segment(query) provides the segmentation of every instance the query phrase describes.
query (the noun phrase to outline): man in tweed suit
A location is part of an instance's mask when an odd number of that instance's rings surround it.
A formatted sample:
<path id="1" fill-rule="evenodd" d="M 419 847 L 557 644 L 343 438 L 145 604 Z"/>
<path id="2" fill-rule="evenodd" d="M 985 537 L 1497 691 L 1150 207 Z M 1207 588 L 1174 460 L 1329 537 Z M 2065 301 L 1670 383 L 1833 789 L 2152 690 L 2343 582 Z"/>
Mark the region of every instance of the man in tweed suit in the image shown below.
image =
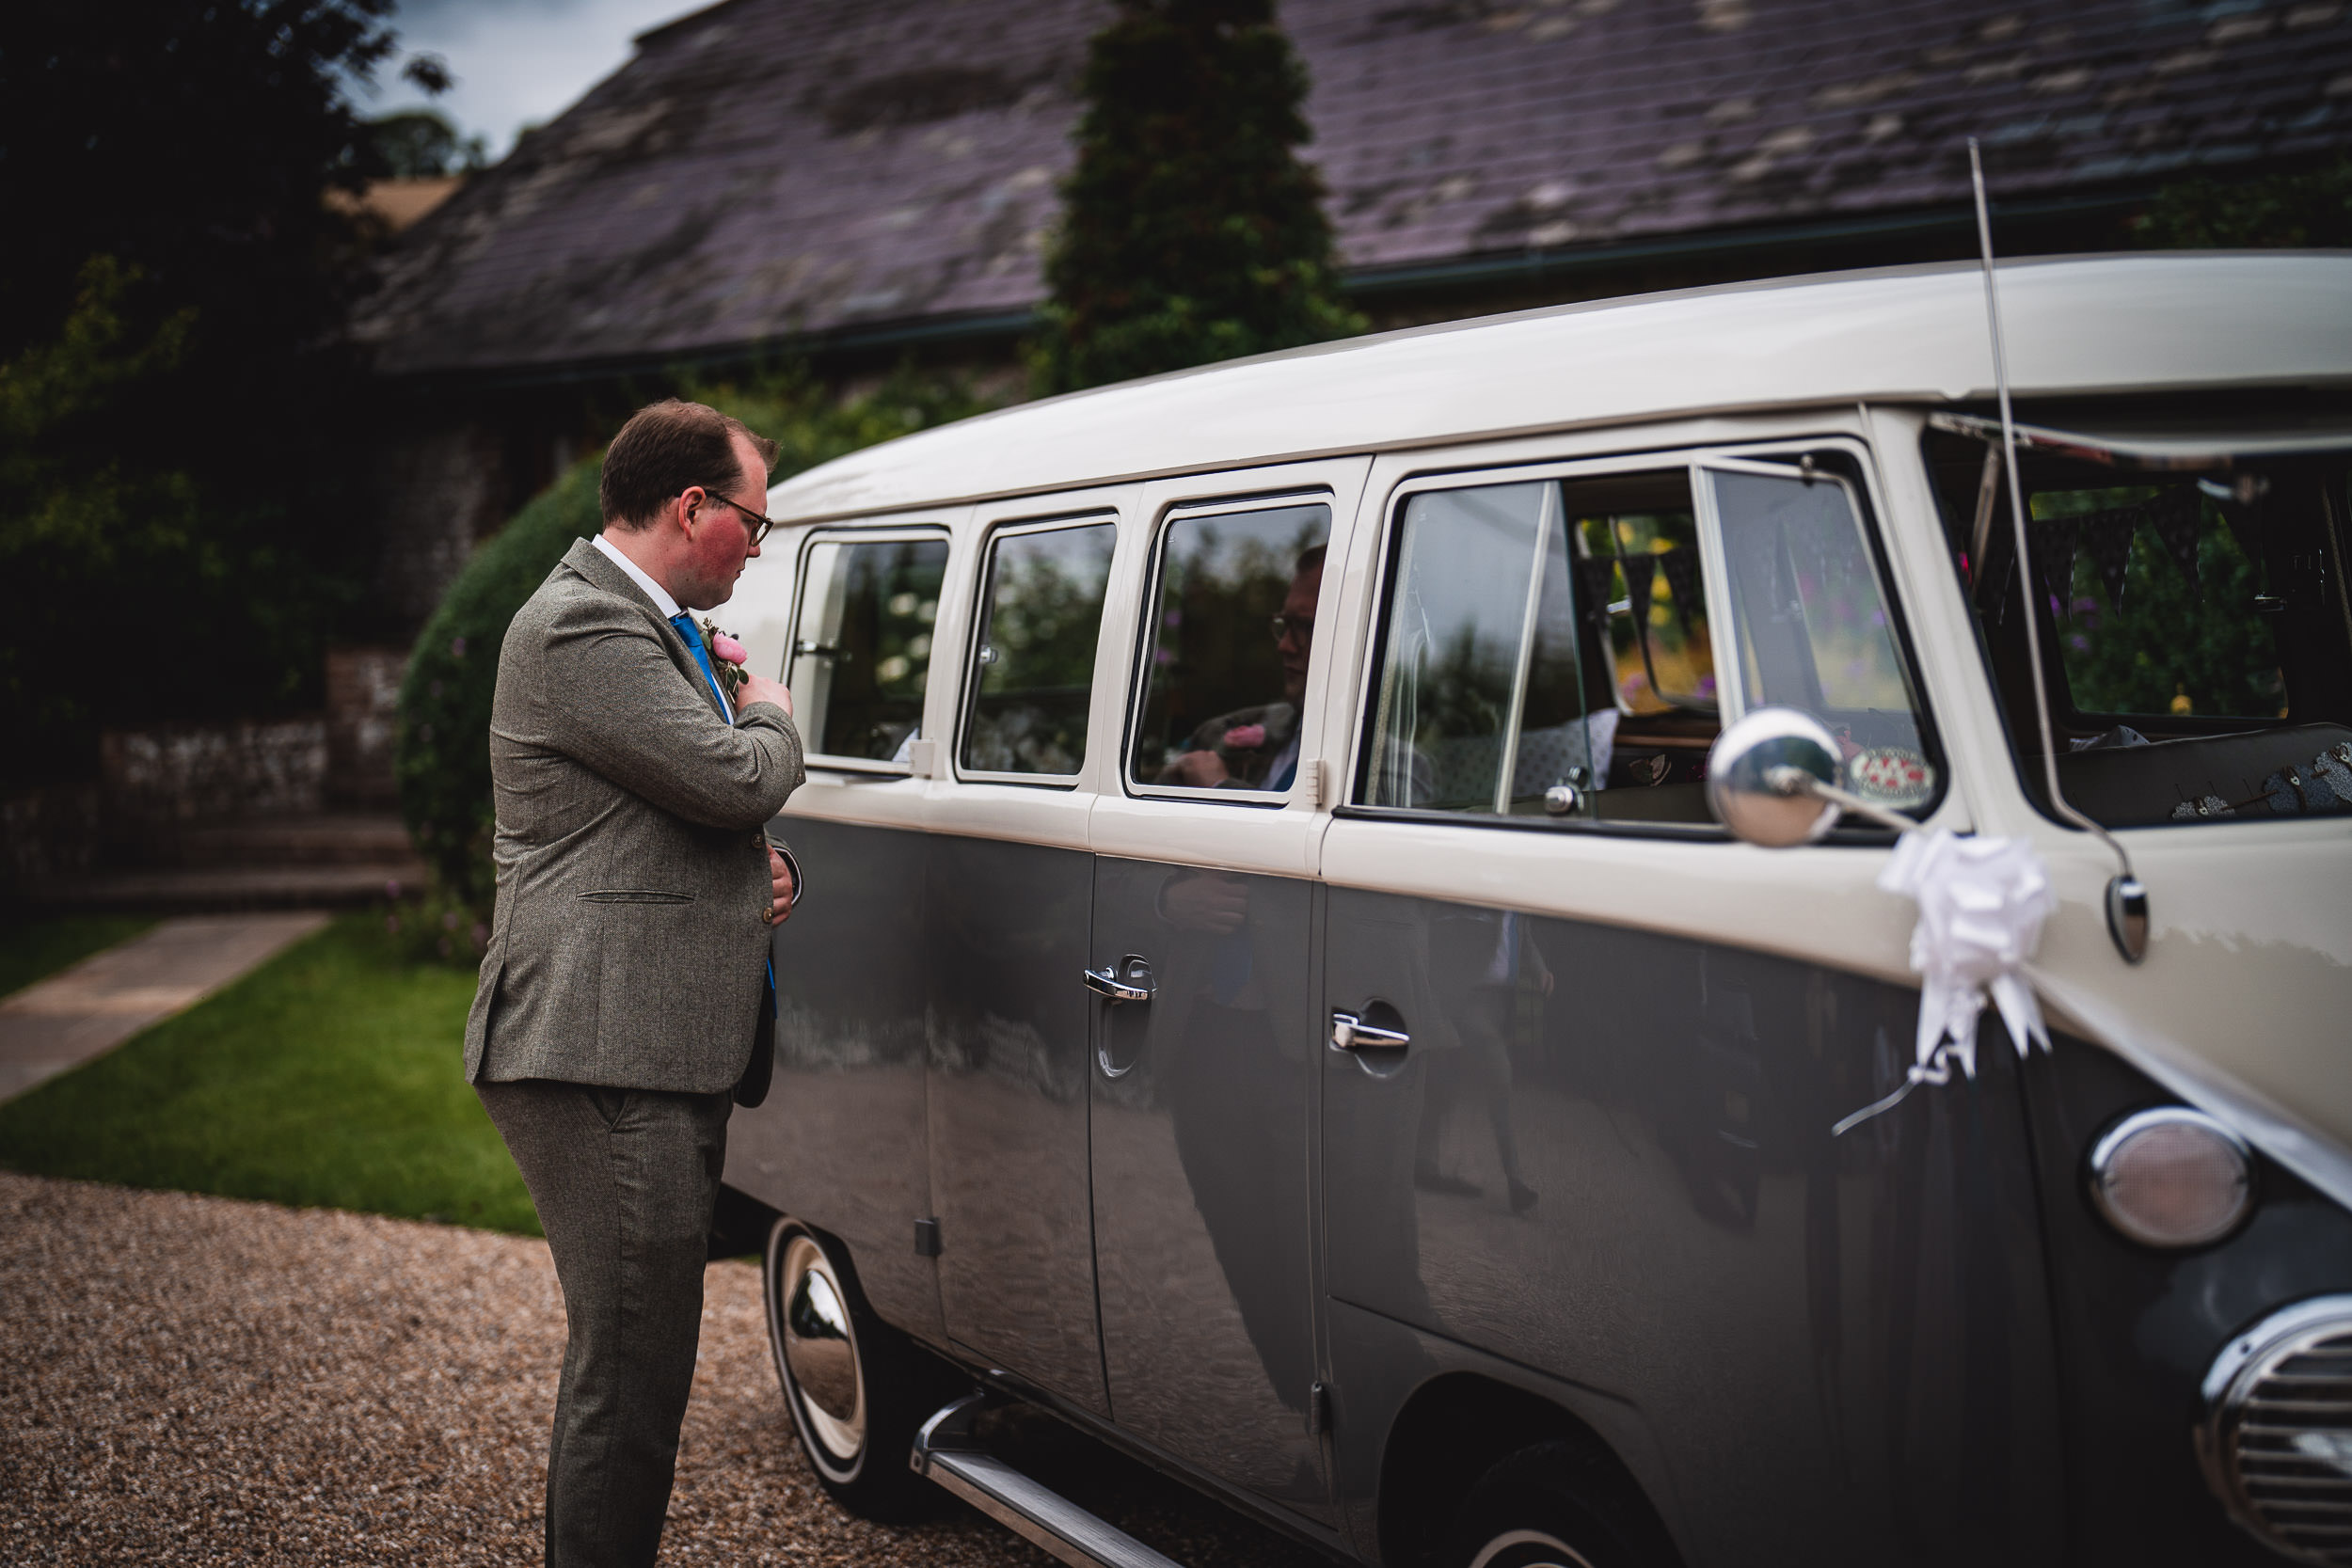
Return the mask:
<path id="1" fill-rule="evenodd" d="M 513 621 L 501 652 L 489 738 L 496 807 L 497 909 L 466 1037 L 466 1071 L 523 1175 L 547 1234 L 569 1323 L 548 1463 L 545 1546 L 549 1565 L 651 1564 L 658 1551 L 697 1349 L 707 1246 L 733 1096 L 754 1104 L 766 1089 L 767 1058 L 753 1064 L 755 1022 L 766 1006 L 771 924 L 787 916 L 799 886 L 788 858 L 760 832 L 804 776 L 787 688 L 751 672 L 730 703 L 687 611 L 723 603 L 765 531 L 765 482 L 775 447 L 711 408 L 671 399 L 640 411 L 611 444 L 602 476 L 603 535 L 575 544 Z"/>

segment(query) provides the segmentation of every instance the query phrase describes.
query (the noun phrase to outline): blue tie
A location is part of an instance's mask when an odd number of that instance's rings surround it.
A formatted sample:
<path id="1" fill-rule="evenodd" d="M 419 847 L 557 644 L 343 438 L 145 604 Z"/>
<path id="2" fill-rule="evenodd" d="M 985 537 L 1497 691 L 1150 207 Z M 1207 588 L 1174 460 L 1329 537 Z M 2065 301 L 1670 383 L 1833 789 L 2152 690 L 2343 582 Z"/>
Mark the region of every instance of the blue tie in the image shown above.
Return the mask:
<path id="1" fill-rule="evenodd" d="M 700 633 L 688 612 L 682 611 L 670 619 L 670 624 L 679 631 L 714 692 L 720 699 L 722 714 L 729 712 L 723 692 Z"/>

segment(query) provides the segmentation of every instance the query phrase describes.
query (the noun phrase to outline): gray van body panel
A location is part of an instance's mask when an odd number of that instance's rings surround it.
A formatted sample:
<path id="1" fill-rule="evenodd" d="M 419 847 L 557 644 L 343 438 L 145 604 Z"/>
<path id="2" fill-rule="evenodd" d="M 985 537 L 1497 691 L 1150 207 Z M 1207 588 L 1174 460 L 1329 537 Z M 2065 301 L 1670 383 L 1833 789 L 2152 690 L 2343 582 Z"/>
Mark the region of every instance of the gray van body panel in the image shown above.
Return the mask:
<path id="1" fill-rule="evenodd" d="M 1329 1524 L 1327 1467 L 1307 1414 L 1318 1376 L 1314 1342 L 1309 1125 L 1315 1069 L 1310 920 L 1311 883 L 1101 856 L 1096 869 L 1095 962 L 1138 955 L 1151 963 L 1157 992 L 1149 1004 L 1097 1005 L 1099 1063 L 1092 1076 L 1094 1212 L 1104 1341 L 1113 1409 L 1120 1426 L 1225 1481 Z M 1245 889 L 1248 911 L 1239 928 L 1220 934 L 1185 920 L 1184 890 L 1205 877 Z"/>
<path id="2" fill-rule="evenodd" d="M 929 1149 L 943 1243 L 937 1269 L 946 1333 L 957 1345 L 1081 1407 L 1108 1415 L 1097 1326 L 1088 1163 L 1089 993 L 1083 987 L 1091 893 L 1091 857 L 1082 851 L 945 835 L 930 836 L 925 958 L 930 979 Z"/>
<path id="3" fill-rule="evenodd" d="M 737 1116 L 728 1182 L 842 1238 L 884 1319 L 975 1365 L 1000 1367 L 1213 1478 L 1326 1528 L 1346 1522 L 1366 1552 L 1387 1438 L 1408 1401 L 1434 1378 L 1468 1370 L 1546 1397 L 1596 1430 L 1674 1520 L 1689 1562 L 1910 1560 L 1932 1543 L 1961 1543 L 1977 1560 L 2048 1561 L 2063 1543 L 2058 1410 L 2032 1163 L 2012 1056 L 1990 1022 L 1979 1078 L 1833 1139 L 1830 1125 L 1899 1079 L 1916 1017 L 1917 993 L 1820 966 L 1652 933 L 1344 888 L 1327 889 L 1319 934 L 1310 881 L 1248 875 L 1249 915 L 1235 940 L 1179 928 L 1165 894 L 1198 869 L 919 832 L 795 821 L 814 900 L 781 944 L 777 1086 L 765 1106 Z M 1378 1074 L 1322 1043 L 1327 1010 L 1394 1006 L 1415 1042 Z M 1153 965 L 1154 1000 L 1110 1008 L 1082 989 L 1080 969 L 1133 951 Z M 1510 1211 L 1490 1110 L 1500 1097 L 1535 1205 Z M 1333 1384 L 1333 1447 L 1308 1433 L 1310 1386 Z M 937 1212 L 945 1246 L 937 1264 L 914 1255 L 914 1220 Z M 1417 1154 L 1478 1196 L 1416 1186 Z M 1312 1197 L 1319 1164 L 1325 1297 L 1318 1311 Z"/>
<path id="4" fill-rule="evenodd" d="M 1629 1410 L 1655 1438 L 1666 1475 L 1642 1477 L 1696 1563 L 1909 1561 L 1952 1547 L 1952 1560 L 2054 1561 L 2063 1538 L 2058 1413 L 2032 1163 L 2012 1054 L 1988 1026 L 1979 1076 L 1833 1139 L 1833 1123 L 1902 1081 L 1917 1015 L 1917 993 L 1814 965 L 1653 933 L 1337 887 L 1328 893 L 1326 998 L 1332 1008 L 1389 1003 L 1414 1038 L 1406 1057 L 1378 1070 L 1328 1052 L 1322 1119 L 1328 1292 L 1400 1330 L 1337 1336 L 1332 1376 L 1343 1398 L 1341 1486 L 1353 1513 L 1378 1488 L 1377 1457 L 1359 1447 L 1438 1366 L 1407 1327 L 1490 1354 Z M 1499 1146 L 1506 1129 L 1535 1204 L 1512 1212 Z M 1422 1356 L 1419 1380 L 1363 1357 Z M 1428 1190 L 1436 1178 L 1482 1191 Z"/>
<path id="5" fill-rule="evenodd" d="M 775 939 L 779 1016 L 774 1085 L 764 1105 L 735 1117 L 725 1181 L 839 1238 L 850 1249 L 867 1299 L 887 1322 L 964 1358 L 1003 1368 L 1080 1407 L 1106 1415 L 1095 1306 L 1087 1148 L 1088 994 L 1081 987 L 1091 891 L 1091 857 L 1079 851 L 795 818 L 792 840 L 810 889 L 809 903 Z M 936 1262 L 915 1254 L 915 1222 L 938 1219 L 943 1251 Z"/>
<path id="6" fill-rule="evenodd" d="M 804 902 L 771 941 L 779 996 L 774 1074 L 768 1098 L 757 1109 L 738 1108 L 729 1129 L 725 1183 L 782 1212 L 799 1214 L 838 1238 L 856 1257 L 859 1283 L 877 1312 L 917 1337 L 937 1343 L 944 1338 L 935 1269 L 914 1250 L 914 1223 L 933 1213 L 926 1115 L 926 1046 L 930 974 L 925 929 L 929 845 L 924 835 L 794 816 L 783 820 L 806 883 Z"/>

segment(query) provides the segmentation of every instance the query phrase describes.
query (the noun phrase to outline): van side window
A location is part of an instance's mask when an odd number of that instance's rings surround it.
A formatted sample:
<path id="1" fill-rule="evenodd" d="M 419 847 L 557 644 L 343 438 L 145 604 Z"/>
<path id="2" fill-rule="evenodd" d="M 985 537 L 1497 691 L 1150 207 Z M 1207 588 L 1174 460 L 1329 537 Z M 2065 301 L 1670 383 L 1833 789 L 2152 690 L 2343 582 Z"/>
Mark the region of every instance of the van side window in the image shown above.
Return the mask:
<path id="1" fill-rule="evenodd" d="M 1799 708 L 1820 720 L 1840 742 L 1844 788 L 1897 810 L 1921 809 L 1936 799 L 1939 768 L 1931 753 L 1921 712 L 1867 549 L 1861 515 L 1847 482 L 1824 474 L 1812 477 L 1727 467 L 1703 469 L 1720 524 L 1738 658 L 1739 706 L 1741 712 L 1770 704 Z"/>
<path id="2" fill-rule="evenodd" d="M 902 763 L 920 723 L 936 614 L 949 550 L 946 540 L 933 536 L 858 539 L 819 535 L 804 555 L 793 648 L 787 679 L 793 691 L 796 718 L 815 754 Z"/>
<path id="3" fill-rule="evenodd" d="M 1938 768 L 1847 480 L 1725 458 L 1686 467 L 1425 492 L 1408 497 L 1393 531 L 1379 661 L 1355 800 L 1367 806 L 1488 815 L 1700 824 L 1713 821 L 1703 794 L 1708 752 L 1725 718 L 1769 703 L 1798 707 L 1821 720 L 1840 740 L 1846 788 L 1902 810 L 1932 803 Z M 1736 654 L 1737 669 L 1718 671 L 1717 646 Z"/>
<path id="4" fill-rule="evenodd" d="M 1704 582 L 1686 469 L 1425 493 L 1409 498 L 1393 537 L 1388 604 L 1358 800 L 1361 804 L 1480 814 L 1708 822 L 1703 797 L 1704 754 L 1718 729 Z M 1565 784 L 1575 792 L 1570 814 L 1547 805 L 1547 790 Z"/>
<path id="5" fill-rule="evenodd" d="M 1097 645 L 1116 533 L 1115 524 L 1104 522 L 999 532 L 992 542 L 984 578 L 971 698 L 959 761 L 970 772 L 1065 777 L 1076 774 L 1084 757 Z"/>
<path id="6" fill-rule="evenodd" d="M 1327 504 L 1313 504 L 1175 517 L 1163 531 L 1154 598 L 1151 605 L 1142 708 L 1130 758 L 1129 779 L 1136 784 L 1269 792 L 1287 790 L 1296 777 L 1302 706 L 1330 515 Z"/>

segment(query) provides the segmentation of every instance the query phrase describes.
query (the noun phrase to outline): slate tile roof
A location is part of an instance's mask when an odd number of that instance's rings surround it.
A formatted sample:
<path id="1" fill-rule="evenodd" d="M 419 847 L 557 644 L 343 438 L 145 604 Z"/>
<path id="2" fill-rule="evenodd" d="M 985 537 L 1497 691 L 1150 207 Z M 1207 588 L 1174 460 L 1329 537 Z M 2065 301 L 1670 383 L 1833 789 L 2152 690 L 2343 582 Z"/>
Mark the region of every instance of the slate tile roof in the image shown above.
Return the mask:
<path id="1" fill-rule="evenodd" d="M 1309 108 L 1345 266 L 1360 271 L 1914 210 L 1966 199 L 1965 135 L 1979 135 L 2003 198 L 2063 195 L 2222 166 L 2303 157 L 2352 146 L 2352 6 L 2342 0 L 1287 0 L 1280 13 L 1314 80 Z M 1079 107 L 1073 94 L 1088 39 L 1111 14 L 1102 0 L 729 0 L 643 37 L 630 62 L 405 236 L 356 329 L 387 372 L 519 369 L 680 356 L 810 332 L 1024 309 L 1040 294 L 1039 258 Z"/>

